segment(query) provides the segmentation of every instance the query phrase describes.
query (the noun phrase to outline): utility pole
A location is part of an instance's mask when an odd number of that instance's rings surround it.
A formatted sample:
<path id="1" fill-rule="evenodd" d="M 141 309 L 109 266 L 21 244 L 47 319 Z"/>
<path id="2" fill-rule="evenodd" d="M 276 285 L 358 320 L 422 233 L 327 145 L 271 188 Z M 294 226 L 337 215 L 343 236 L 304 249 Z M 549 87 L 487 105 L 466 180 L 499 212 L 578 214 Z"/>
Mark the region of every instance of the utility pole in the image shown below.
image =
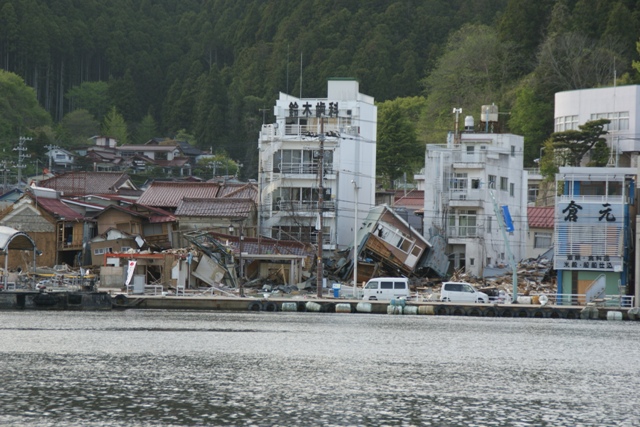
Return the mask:
<path id="1" fill-rule="evenodd" d="M 318 159 L 318 177 L 319 181 L 318 190 L 319 191 L 318 198 L 318 215 L 319 213 L 318 223 L 319 227 L 317 231 L 317 245 L 318 249 L 317 258 L 317 297 L 322 299 L 323 277 L 323 191 L 324 193 L 323 184 L 324 143 L 325 138 L 324 131 L 324 120 L 321 114 L 320 116 L 321 122 L 321 129 L 319 138 L 320 144 Z"/>
<path id="2" fill-rule="evenodd" d="M 263 113 L 263 124 L 262 122 L 263 126 L 265 124 L 266 116 L 266 112 L 270 110 L 268 109 L 259 109 L 259 111 Z"/>
<path id="3" fill-rule="evenodd" d="M 7 166 L 7 161 L 5 160 L 2 161 L 3 182 L 3 193 L 6 193 L 7 191 L 7 174 L 10 170 Z"/>
<path id="4" fill-rule="evenodd" d="M 489 191 L 492 200 L 495 214 L 497 218 L 499 227 L 502 234 L 510 264 L 512 268 L 512 281 L 513 289 L 512 302 L 517 303 L 518 292 L 517 269 L 517 265 L 513 254 L 511 250 L 508 238 L 506 232 L 506 226 L 504 218 L 502 213 L 499 208 L 495 197 L 493 191 Z"/>
<path id="5" fill-rule="evenodd" d="M 22 176 L 22 170 L 27 166 L 23 162 L 24 158 L 29 158 L 32 156 L 24 153 L 27 149 L 26 145 L 26 141 L 30 141 L 33 139 L 30 137 L 20 137 L 18 146 L 13 149 L 14 151 L 18 151 L 18 162 L 15 167 L 18 169 L 17 178 L 17 184 L 19 188 L 21 182 Z"/>

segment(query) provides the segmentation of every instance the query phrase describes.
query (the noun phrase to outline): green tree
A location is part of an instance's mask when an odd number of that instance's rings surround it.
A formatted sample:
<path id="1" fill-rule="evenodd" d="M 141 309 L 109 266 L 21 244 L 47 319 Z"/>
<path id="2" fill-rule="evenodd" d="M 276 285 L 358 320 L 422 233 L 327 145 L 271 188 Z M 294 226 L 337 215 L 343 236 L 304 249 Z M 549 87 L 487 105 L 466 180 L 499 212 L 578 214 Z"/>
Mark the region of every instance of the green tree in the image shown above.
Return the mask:
<path id="1" fill-rule="evenodd" d="M 143 144 L 147 142 L 151 139 L 157 136 L 157 126 L 155 120 L 151 114 L 147 114 L 142 120 L 139 125 L 136 131 L 136 142 L 139 144 Z"/>
<path id="2" fill-rule="evenodd" d="M 87 144 L 87 139 L 99 133 L 100 127 L 99 123 L 87 110 L 79 109 L 71 112 L 65 115 L 59 125 L 57 135 L 57 139 L 61 141 L 68 142 L 69 146 L 78 146 Z"/>
<path id="3" fill-rule="evenodd" d="M 603 150 L 601 145 L 606 144 L 606 139 L 602 137 L 607 133 L 606 126 L 611 121 L 607 119 L 599 119 L 597 120 L 589 121 L 584 124 L 579 126 L 579 130 L 568 130 L 560 132 L 556 132 L 551 135 L 551 139 L 553 142 L 553 151 L 556 156 L 561 156 L 564 162 L 570 166 L 580 166 L 584 156 L 595 148 L 598 150 L 591 153 L 591 165 L 596 166 L 603 166 L 607 163 L 609 156 L 608 150 Z"/>
<path id="4" fill-rule="evenodd" d="M 98 121 L 102 121 L 112 105 L 112 101 L 108 94 L 109 88 L 109 83 L 102 81 L 84 82 L 78 86 L 74 86 L 67 92 L 66 96 L 70 101 L 74 109 L 82 109 L 86 110 L 94 116 Z"/>
<path id="5" fill-rule="evenodd" d="M 118 141 L 119 145 L 126 145 L 128 142 L 128 132 L 127 125 L 124 119 L 117 111 L 115 105 L 108 113 L 105 117 L 102 126 L 102 131 L 103 135 L 115 138 Z"/>
<path id="6" fill-rule="evenodd" d="M 237 175 L 239 171 L 239 164 L 228 156 L 226 152 L 221 151 L 213 155 L 204 157 L 199 160 L 196 166 L 196 170 L 203 176 L 210 176 L 215 177 L 223 175 Z"/>
<path id="7" fill-rule="evenodd" d="M 508 121 L 510 129 L 513 133 L 523 136 L 526 143 L 524 149 L 524 164 L 532 167 L 534 159 L 539 157 L 539 152 L 545 140 L 553 129 L 553 104 L 542 97 L 540 93 L 536 91 L 530 79 L 526 79 L 516 91 L 516 99 Z"/>
<path id="8" fill-rule="evenodd" d="M 128 69 L 122 78 L 111 78 L 109 82 L 109 87 L 108 92 L 115 105 L 121 113 L 124 119 L 130 121 L 136 121 L 140 120 L 142 116 L 141 112 L 141 104 L 138 98 L 136 85 L 133 78 L 131 70 Z"/>
<path id="9" fill-rule="evenodd" d="M 22 78 L 15 74 L 0 69 L 0 141 L 14 140 L 21 136 L 25 136 L 30 132 L 39 127 L 51 124 L 51 117 L 38 103 L 35 92 L 32 88 L 27 86 Z"/>
<path id="10" fill-rule="evenodd" d="M 436 141 L 444 141 L 447 131 L 452 129 L 451 109 L 461 107 L 465 111 L 480 111 L 481 105 L 499 102 L 505 88 L 514 77 L 515 64 L 513 46 L 500 42 L 495 30 L 487 26 L 479 25 L 466 25 L 451 35 L 445 52 L 438 60 L 435 68 L 423 82 L 427 89 L 427 100 L 428 108 L 426 128 L 432 131 L 430 137 Z"/>
<path id="11" fill-rule="evenodd" d="M 409 112 L 402 108 L 402 100 L 386 101 L 379 105 L 378 114 L 379 125 L 377 139 L 377 174 L 382 177 L 383 181 L 392 188 L 396 179 L 400 178 L 405 173 L 411 174 L 419 165 L 424 164 L 424 146 L 418 142 L 415 124 L 409 118 Z"/>

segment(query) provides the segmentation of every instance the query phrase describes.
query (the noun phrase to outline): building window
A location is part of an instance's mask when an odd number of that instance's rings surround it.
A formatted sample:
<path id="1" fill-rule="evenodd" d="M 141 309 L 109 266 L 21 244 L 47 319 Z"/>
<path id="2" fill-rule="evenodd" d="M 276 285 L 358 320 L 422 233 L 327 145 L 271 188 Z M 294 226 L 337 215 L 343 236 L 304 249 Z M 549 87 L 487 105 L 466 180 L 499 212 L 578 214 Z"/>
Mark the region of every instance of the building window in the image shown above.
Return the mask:
<path id="1" fill-rule="evenodd" d="M 466 150 L 467 154 L 473 154 L 475 149 L 476 148 L 472 145 L 470 145 L 466 147 Z"/>
<path id="2" fill-rule="evenodd" d="M 555 118 L 555 124 L 554 128 L 555 132 L 561 132 L 567 130 L 578 130 L 578 115 L 568 116 L 559 117 Z"/>
<path id="3" fill-rule="evenodd" d="M 488 216 L 486 222 L 486 231 L 487 233 L 491 233 L 492 231 L 492 217 L 490 216 Z"/>
<path id="4" fill-rule="evenodd" d="M 486 260 L 486 265 L 489 266 L 491 265 L 491 259 L 492 261 L 491 257 L 487 257 Z"/>
<path id="5" fill-rule="evenodd" d="M 491 189 L 495 189 L 496 187 L 496 176 L 494 175 L 488 175 L 488 187 Z"/>
<path id="6" fill-rule="evenodd" d="M 515 187 L 514 183 L 510 183 L 509 186 L 509 192 L 511 197 L 514 197 L 515 191 Z"/>
<path id="7" fill-rule="evenodd" d="M 534 232 L 534 249 L 549 249 L 552 245 L 552 233 L 548 232 Z"/>
<path id="8" fill-rule="evenodd" d="M 475 262 L 474 258 L 470 258 L 469 261 L 470 266 L 473 266 L 474 264 L 474 260 Z"/>
<path id="9" fill-rule="evenodd" d="M 466 190 L 467 188 L 467 173 L 456 173 L 452 179 L 451 185 L 453 190 Z"/>
<path id="10" fill-rule="evenodd" d="M 508 191 L 508 178 L 506 177 L 500 177 L 500 190 L 503 191 Z"/>
<path id="11" fill-rule="evenodd" d="M 537 184 L 531 184 L 533 185 L 529 185 L 528 192 L 528 202 L 531 203 L 535 203 L 538 197 L 539 189 L 539 185 Z"/>
<path id="12" fill-rule="evenodd" d="M 515 157 L 516 153 L 516 147 L 512 145 L 511 148 L 511 157 Z"/>
<path id="13" fill-rule="evenodd" d="M 112 252 L 112 248 L 98 248 L 94 249 L 94 255 L 101 255 Z"/>
<path id="14" fill-rule="evenodd" d="M 471 188 L 474 189 L 479 189 L 480 187 L 480 179 L 476 178 L 472 178 L 474 179 L 471 179 Z"/>
<path id="15" fill-rule="evenodd" d="M 476 210 L 463 210 L 459 212 L 458 221 L 459 226 L 458 229 L 458 235 L 465 237 L 476 237 Z"/>
<path id="16" fill-rule="evenodd" d="M 629 111 L 623 112 L 601 113 L 591 114 L 590 119 L 592 120 L 605 119 L 609 119 L 611 122 L 607 125 L 605 125 L 604 130 L 610 131 L 629 130 Z"/>

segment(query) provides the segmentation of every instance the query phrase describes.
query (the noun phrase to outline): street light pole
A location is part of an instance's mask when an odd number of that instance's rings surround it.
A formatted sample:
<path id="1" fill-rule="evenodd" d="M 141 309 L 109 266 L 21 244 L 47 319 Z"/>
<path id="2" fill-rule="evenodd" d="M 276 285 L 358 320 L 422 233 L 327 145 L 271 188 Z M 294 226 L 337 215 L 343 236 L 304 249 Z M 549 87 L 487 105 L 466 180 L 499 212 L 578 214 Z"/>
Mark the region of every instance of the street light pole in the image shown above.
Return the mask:
<path id="1" fill-rule="evenodd" d="M 354 299 L 358 299 L 358 281 L 357 277 L 358 257 L 359 248 L 357 236 L 358 238 L 358 192 L 359 188 L 355 180 L 351 180 L 354 187 L 354 235 L 353 262 L 354 267 L 353 280 L 354 284 L 353 293 Z"/>
<path id="2" fill-rule="evenodd" d="M 325 138 L 324 131 L 324 120 L 321 114 L 320 118 L 321 120 L 321 130 L 319 138 L 320 146 L 318 160 L 318 178 L 319 182 L 318 189 L 319 193 L 318 196 L 318 207 L 319 215 L 318 222 L 317 245 L 318 249 L 317 258 L 317 297 L 322 299 L 323 275 L 323 208 L 323 184 L 324 142 Z"/>

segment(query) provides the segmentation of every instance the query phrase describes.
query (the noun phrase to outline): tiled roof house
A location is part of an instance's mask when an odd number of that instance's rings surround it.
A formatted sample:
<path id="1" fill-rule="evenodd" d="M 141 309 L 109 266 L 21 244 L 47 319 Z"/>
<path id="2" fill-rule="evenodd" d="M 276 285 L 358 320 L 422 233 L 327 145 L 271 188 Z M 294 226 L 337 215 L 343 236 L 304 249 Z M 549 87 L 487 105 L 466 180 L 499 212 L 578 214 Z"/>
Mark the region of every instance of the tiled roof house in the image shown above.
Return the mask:
<path id="1" fill-rule="evenodd" d="M 101 194 L 116 194 L 137 197 L 140 193 L 127 174 L 120 172 L 71 172 L 52 177 L 39 183 L 41 187 L 52 189 L 61 193 L 65 196 L 78 196 L 90 194 L 100 195 Z"/>
<path id="2" fill-rule="evenodd" d="M 527 208 L 528 222 L 527 245 L 526 250 L 527 258 L 536 258 L 549 250 L 553 245 L 554 219 L 555 206 L 543 207 L 535 207 L 531 206 Z"/>

